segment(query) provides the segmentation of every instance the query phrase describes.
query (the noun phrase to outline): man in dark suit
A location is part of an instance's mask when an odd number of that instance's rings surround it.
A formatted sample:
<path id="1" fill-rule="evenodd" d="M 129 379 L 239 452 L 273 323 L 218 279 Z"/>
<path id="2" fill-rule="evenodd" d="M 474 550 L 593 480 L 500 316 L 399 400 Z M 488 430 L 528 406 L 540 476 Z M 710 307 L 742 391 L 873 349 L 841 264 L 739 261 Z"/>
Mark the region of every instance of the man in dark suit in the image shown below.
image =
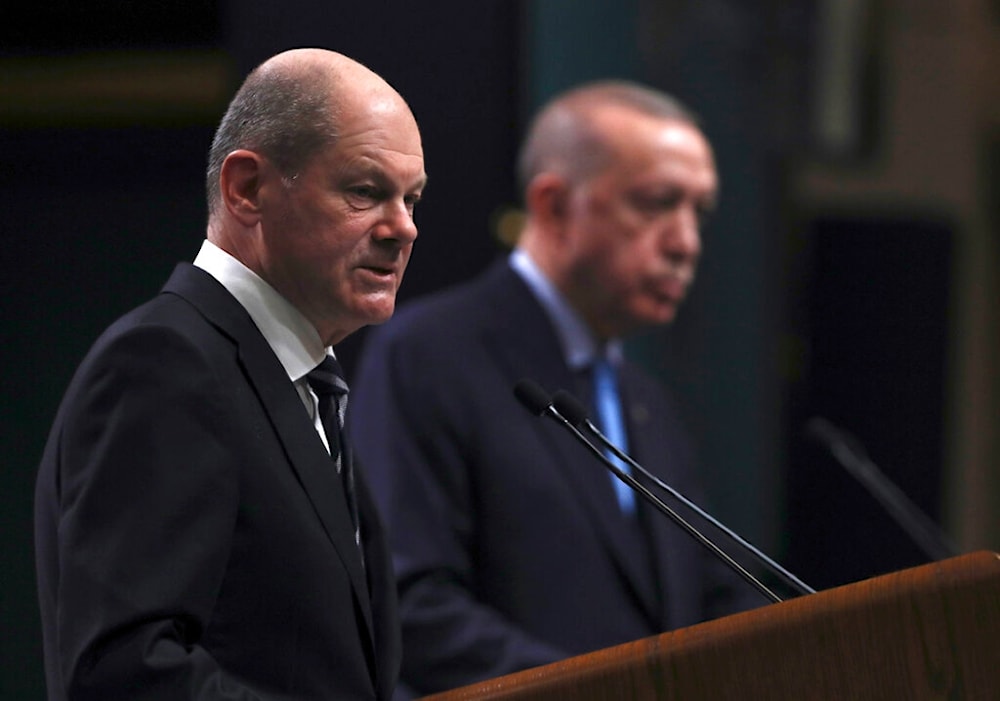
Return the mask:
<path id="1" fill-rule="evenodd" d="M 565 388 L 591 403 L 591 369 L 598 360 L 610 361 L 630 454 L 696 503 L 700 494 L 692 451 L 671 401 L 655 381 L 622 356 L 622 337 L 636 329 L 671 322 L 686 293 L 701 254 L 700 221 L 715 206 L 718 184 L 711 147 L 689 112 L 672 98 L 638 85 L 614 82 L 588 85 L 564 94 L 544 108 L 531 127 L 519 161 L 527 217 L 514 254 L 472 281 L 403 307 L 393 320 L 370 333 L 354 382 L 358 390 L 350 427 L 356 448 L 366 463 L 388 528 L 399 587 L 404 646 L 402 682 L 417 694 L 441 690 L 685 626 L 721 614 L 764 603 L 763 598 L 713 560 L 704 549 L 661 515 L 617 496 L 613 478 L 571 435 L 519 407 L 511 388 L 522 378 L 533 378 L 549 389 Z"/>
<path id="2" fill-rule="evenodd" d="M 36 495 L 36 547 L 49 699 L 256 699 L 309 700 L 389 698 L 397 676 L 400 654 L 396 599 L 384 534 L 368 489 L 341 437 L 336 411 L 346 397 L 335 376 L 333 345 L 361 326 L 388 319 L 417 232 L 411 215 L 425 182 L 421 137 L 408 105 L 382 78 L 339 53 L 301 48 L 274 56 L 251 73 L 232 101 L 216 133 L 209 158 L 207 238 L 192 265 L 180 264 L 157 297 L 117 321 L 100 337 L 80 366 L 62 402 L 40 466 Z"/>

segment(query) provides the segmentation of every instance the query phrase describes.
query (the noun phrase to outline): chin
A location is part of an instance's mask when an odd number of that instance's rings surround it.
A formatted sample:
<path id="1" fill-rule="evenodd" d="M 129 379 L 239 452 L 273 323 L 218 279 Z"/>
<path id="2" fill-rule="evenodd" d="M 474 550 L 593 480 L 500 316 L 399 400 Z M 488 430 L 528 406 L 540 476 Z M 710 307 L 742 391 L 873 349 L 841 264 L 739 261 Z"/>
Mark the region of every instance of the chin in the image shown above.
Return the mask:
<path id="1" fill-rule="evenodd" d="M 636 326 L 647 328 L 660 326 L 672 323 L 676 319 L 678 309 L 676 305 L 671 305 L 667 307 L 660 307 L 636 318 Z"/>
<path id="2" fill-rule="evenodd" d="M 392 316 L 395 310 L 395 306 L 394 301 L 388 304 L 383 301 L 376 305 L 372 305 L 365 309 L 366 324 L 371 325 L 376 325 L 381 324 L 389 320 Z"/>

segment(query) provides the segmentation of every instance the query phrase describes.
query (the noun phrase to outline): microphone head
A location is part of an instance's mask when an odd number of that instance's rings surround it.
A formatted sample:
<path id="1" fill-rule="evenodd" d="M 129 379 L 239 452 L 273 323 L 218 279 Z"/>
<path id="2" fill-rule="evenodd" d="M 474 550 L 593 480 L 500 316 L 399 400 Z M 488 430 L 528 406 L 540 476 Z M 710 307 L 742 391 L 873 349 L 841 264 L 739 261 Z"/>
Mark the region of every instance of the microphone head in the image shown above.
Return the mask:
<path id="1" fill-rule="evenodd" d="M 838 445 L 842 446 L 852 453 L 855 458 L 862 459 L 867 458 L 867 453 L 862 443 L 854 436 L 843 429 L 839 428 L 824 418 L 816 416 L 807 421 L 805 425 L 805 435 L 821 444 L 828 450 L 835 450 Z"/>
<path id="2" fill-rule="evenodd" d="M 514 387 L 514 393 L 516 397 L 527 410 L 538 416 L 544 415 L 549 409 L 552 404 L 548 394 L 534 381 L 530 379 L 525 378 L 518 381 Z"/>
<path id="3" fill-rule="evenodd" d="M 835 427 L 827 420 L 818 416 L 814 416 L 805 423 L 805 428 L 804 432 L 806 436 L 827 446 L 837 440 L 838 433 Z"/>
<path id="4" fill-rule="evenodd" d="M 579 428 L 584 426 L 588 420 L 587 410 L 579 400 L 567 391 L 560 389 L 555 392 L 552 398 L 552 402 L 557 411 L 573 425 Z"/>

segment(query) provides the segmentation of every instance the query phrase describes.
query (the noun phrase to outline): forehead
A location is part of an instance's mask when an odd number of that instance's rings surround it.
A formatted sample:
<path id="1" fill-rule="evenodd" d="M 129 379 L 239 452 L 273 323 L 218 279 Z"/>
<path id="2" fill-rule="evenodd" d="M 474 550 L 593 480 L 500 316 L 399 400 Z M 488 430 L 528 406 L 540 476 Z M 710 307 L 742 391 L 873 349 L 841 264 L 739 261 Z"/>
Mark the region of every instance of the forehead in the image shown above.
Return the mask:
<path id="1" fill-rule="evenodd" d="M 350 96 L 342 102 L 336 118 L 338 139 L 349 141 L 353 138 L 363 138 L 367 135 L 373 135 L 404 150 L 422 153 L 420 134 L 415 119 L 406 103 L 395 92 L 384 91 Z"/>
<path id="2" fill-rule="evenodd" d="M 711 190 L 717 187 L 717 176 L 713 153 L 708 141 L 697 127 L 685 121 L 653 116 L 627 109 L 607 109 L 595 118 L 595 124 L 608 148 L 607 173 L 621 177 L 675 180 L 680 184 Z"/>
<path id="3" fill-rule="evenodd" d="M 421 138 L 414 118 L 402 100 L 383 98 L 360 104 L 346 105 L 339 115 L 337 127 L 337 138 L 328 146 L 321 160 L 347 168 L 375 171 L 388 171 L 384 174 L 412 181 L 422 181 L 424 177 L 424 162 Z"/>

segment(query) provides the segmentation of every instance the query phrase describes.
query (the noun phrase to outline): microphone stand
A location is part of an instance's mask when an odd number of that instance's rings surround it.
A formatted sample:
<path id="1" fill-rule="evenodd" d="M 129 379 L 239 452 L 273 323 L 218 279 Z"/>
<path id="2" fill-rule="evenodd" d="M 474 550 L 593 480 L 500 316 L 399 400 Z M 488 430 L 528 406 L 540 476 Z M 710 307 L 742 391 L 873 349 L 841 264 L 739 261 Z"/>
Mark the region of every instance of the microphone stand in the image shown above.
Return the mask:
<path id="1" fill-rule="evenodd" d="M 857 439 L 823 418 L 815 417 L 806 423 L 806 434 L 821 443 L 849 473 L 861 482 L 915 543 L 934 561 L 948 558 L 956 555 L 956 550 L 933 521 L 922 511 L 892 482 L 878 468 L 866 455 Z"/>
<path id="2" fill-rule="evenodd" d="M 611 441 L 591 422 L 579 401 L 565 390 L 557 390 L 553 396 L 553 405 L 565 418 L 578 426 L 582 425 L 606 447 L 646 478 L 668 493 L 718 529 L 743 548 L 772 573 L 778 576 L 787 585 L 801 594 L 815 593 L 815 589 L 809 586 L 742 537 L 709 514 L 672 487 L 647 470 Z"/>
<path id="3" fill-rule="evenodd" d="M 633 477 L 622 470 L 611 461 L 553 406 L 542 389 L 531 380 L 520 380 L 515 387 L 515 394 L 525 407 L 537 415 L 550 417 L 566 428 L 608 468 L 621 480 L 626 483 L 662 514 L 668 517 L 684 530 L 700 544 L 711 552 L 767 598 L 776 604 L 783 600 L 752 574 L 722 550 L 714 543 L 684 519 Z"/>

